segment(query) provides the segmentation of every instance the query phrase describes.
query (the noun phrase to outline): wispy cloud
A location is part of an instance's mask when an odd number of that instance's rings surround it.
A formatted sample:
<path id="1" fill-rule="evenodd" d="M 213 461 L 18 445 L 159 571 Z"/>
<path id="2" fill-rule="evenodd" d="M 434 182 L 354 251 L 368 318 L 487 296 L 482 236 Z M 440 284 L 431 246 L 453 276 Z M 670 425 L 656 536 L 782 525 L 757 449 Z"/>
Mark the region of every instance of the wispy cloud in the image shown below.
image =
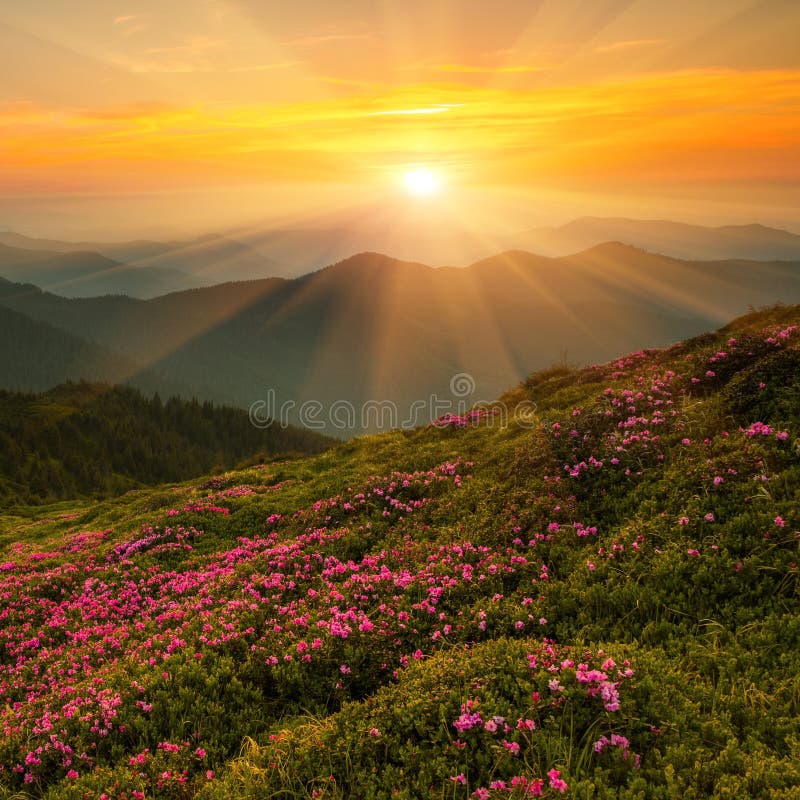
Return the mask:
<path id="1" fill-rule="evenodd" d="M 145 16 L 140 14 L 123 14 L 113 18 L 113 25 L 121 29 L 122 34 L 126 37 L 130 36 L 138 32 L 146 30 L 148 27 Z"/>
<path id="2" fill-rule="evenodd" d="M 207 52 L 224 48 L 228 48 L 232 45 L 229 40 L 221 39 L 213 39 L 209 37 L 201 36 L 187 37 L 181 44 L 164 47 L 156 47 L 146 48 L 143 52 L 149 55 L 190 55 L 203 54 Z"/>
<path id="3" fill-rule="evenodd" d="M 367 116 L 383 116 L 406 115 L 419 115 L 444 113 L 465 105 L 461 103 L 452 103 L 448 104 L 440 104 L 433 106 L 417 108 L 384 110 L 382 111 L 369 112 Z"/>
<path id="4" fill-rule="evenodd" d="M 175 112 L 178 108 L 162 103 L 142 103 L 110 108 L 82 109 L 76 112 L 76 116 L 84 119 L 95 120 L 120 121 L 129 121 L 156 117 Z"/>
<path id="5" fill-rule="evenodd" d="M 287 69 L 303 65 L 304 62 L 299 60 L 289 60 L 280 62 L 246 65 L 231 67 L 224 70 L 230 73 L 236 73 L 257 72 Z"/>
<path id="6" fill-rule="evenodd" d="M 335 76 L 317 75 L 312 78 L 320 82 L 334 85 L 351 87 L 355 88 L 372 89 L 378 88 L 382 86 L 379 82 L 344 78 Z"/>
<path id="7" fill-rule="evenodd" d="M 138 74 L 165 74 L 218 73 L 223 74 L 273 71 L 300 66 L 303 62 L 297 59 L 247 63 L 241 63 L 241 55 L 236 47 L 227 39 L 217 39 L 201 36 L 185 38 L 177 44 L 146 48 L 140 51 L 141 55 L 133 56 L 121 55 L 113 59 L 114 63 Z"/>
<path id="8" fill-rule="evenodd" d="M 177 60 L 144 62 L 115 59 L 114 63 L 138 74 L 236 74 L 265 72 L 282 70 L 302 66 L 305 62 L 298 60 L 292 60 L 276 62 L 234 65 L 232 66 L 218 65 L 208 62 L 203 63 Z"/>
<path id="9" fill-rule="evenodd" d="M 655 39 L 648 39 L 626 40 L 619 41 L 604 45 L 601 45 L 595 48 L 595 52 L 599 54 L 625 51 L 634 49 L 650 47 L 662 44 L 665 40 L 660 37 Z"/>
<path id="10" fill-rule="evenodd" d="M 279 42 L 282 46 L 297 47 L 312 47 L 337 42 L 370 40 L 376 38 L 374 32 L 353 32 L 351 33 L 333 33 L 327 34 L 309 35 L 286 40 Z"/>
<path id="11" fill-rule="evenodd" d="M 45 124 L 54 118 L 54 114 L 36 105 L 32 100 L 18 100 L 17 101 L 5 102 L 0 103 L 0 128 L 18 126 L 28 124 Z M 2 138 L 0 138 L 0 146 L 2 143 Z"/>
<path id="12" fill-rule="evenodd" d="M 428 67 L 435 71 L 455 73 L 483 73 L 490 74 L 523 73 L 535 73 L 550 70 L 552 67 L 545 65 L 528 65 L 524 64 L 514 65 L 493 66 L 460 64 L 433 64 Z"/>

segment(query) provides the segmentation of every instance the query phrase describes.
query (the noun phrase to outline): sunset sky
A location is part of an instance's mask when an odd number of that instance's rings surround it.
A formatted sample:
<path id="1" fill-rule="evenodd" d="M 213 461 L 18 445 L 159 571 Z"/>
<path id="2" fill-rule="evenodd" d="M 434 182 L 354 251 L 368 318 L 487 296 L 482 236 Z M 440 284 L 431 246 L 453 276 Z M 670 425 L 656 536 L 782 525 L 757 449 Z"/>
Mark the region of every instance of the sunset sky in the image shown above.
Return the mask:
<path id="1" fill-rule="evenodd" d="M 493 2 L 470 0 L 296 0 L 203 0 L 143 1 L 0 0 L 0 225 L 38 234 L 128 233 L 172 226 L 184 229 L 256 219 L 313 220 L 333 208 L 357 208 L 361 204 L 447 202 L 450 212 L 483 217 L 488 227 L 551 224 L 584 213 L 669 217 L 707 223 L 761 221 L 800 230 L 800 4 L 794 0 L 504 0 Z M 403 176 L 421 168 L 436 175 L 439 199 L 421 199 L 408 192 Z"/>

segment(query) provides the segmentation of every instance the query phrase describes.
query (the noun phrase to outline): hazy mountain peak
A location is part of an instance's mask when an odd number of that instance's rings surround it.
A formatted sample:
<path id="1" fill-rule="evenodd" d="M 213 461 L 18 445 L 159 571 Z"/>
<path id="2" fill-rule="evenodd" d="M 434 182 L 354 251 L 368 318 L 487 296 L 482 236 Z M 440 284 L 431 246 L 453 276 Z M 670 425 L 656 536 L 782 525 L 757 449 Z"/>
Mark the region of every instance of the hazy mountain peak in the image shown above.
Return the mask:
<path id="1" fill-rule="evenodd" d="M 621 241 L 606 241 L 585 249 L 572 256 L 576 258 L 583 257 L 628 257 L 635 254 L 649 254 L 647 251 L 640 247 Z"/>
<path id="2" fill-rule="evenodd" d="M 800 235 L 758 223 L 709 227 L 674 221 L 629 219 L 620 217 L 581 217 L 559 227 L 544 227 L 523 232 L 515 236 L 510 243 L 514 247 L 554 256 L 570 255 L 609 241 L 618 241 L 647 251 L 685 260 L 702 261 L 740 259 L 763 261 L 788 260 L 800 260 Z"/>
<path id="3" fill-rule="evenodd" d="M 401 268 L 420 268 L 431 269 L 428 265 L 417 262 L 401 260 L 380 252 L 364 251 L 330 265 L 322 271 L 328 272 L 332 271 L 338 273 L 347 272 L 370 271 Z"/>

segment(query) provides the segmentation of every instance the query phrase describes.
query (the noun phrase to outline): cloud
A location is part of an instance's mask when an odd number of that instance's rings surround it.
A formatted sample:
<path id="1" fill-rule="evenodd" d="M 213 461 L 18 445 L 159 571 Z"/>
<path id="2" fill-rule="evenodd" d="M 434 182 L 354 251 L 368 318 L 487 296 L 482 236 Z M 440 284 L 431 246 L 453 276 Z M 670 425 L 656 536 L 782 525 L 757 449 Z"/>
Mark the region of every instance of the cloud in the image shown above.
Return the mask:
<path id="1" fill-rule="evenodd" d="M 285 69 L 301 66 L 305 62 L 298 60 L 290 60 L 281 62 L 258 64 L 237 66 L 222 70 L 230 73 L 258 72 Z"/>
<path id="2" fill-rule="evenodd" d="M 75 116 L 89 120 L 126 121 L 148 118 L 152 118 L 180 110 L 176 107 L 161 103 L 142 103 L 109 108 L 81 109 L 75 112 Z"/>
<path id="3" fill-rule="evenodd" d="M 35 123 L 41 124 L 45 123 L 53 117 L 52 113 L 36 106 L 36 104 L 29 100 L 17 100 L 9 102 L 0 102 L 0 129 L 7 126 L 9 127 Z M 2 134 L 0 134 L 0 146 L 2 146 Z"/>
<path id="4" fill-rule="evenodd" d="M 623 40 L 604 45 L 601 45 L 595 48 L 595 53 L 599 54 L 626 51 L 633 49 L 643 48 L 655 46 L 664 43 L 665 39 L 658 38 L 656 39 Z"/>
<path id="5" fill-rule="evenodd" d="M 128 62 L 117 60 L 114 63 L 124 66 L 131 71 L 138 74 L 221 74 L 253 73 L 282 70 L 301 66 L 305 63 L 299 60 L 295 60 L 267 63 L 246 64 L 233 66 L 219 66 L 207 63 L 173 61 L 165 62 Z"/>
<path id="6" fill-rule="evenodd" d="M 335 33 L 303 36 L 279 42 L 282 46 L 297 47 L 312 47 L 336 42 L 351 41 L 362 41 L 374 39 L 376 35 L 372 32 L 354 32 L 352 33 Z"/>
<path id="7" fill-rule="evenodd" d="M 552 69 L 552 67 L 544 65 L 524 65 L 488 66 L 460 64 L 434 64 L 427 67 L 435 71 L 457 73 L 475 73 L 498 74 L 527 73 L 533 73 L 545 71 Z"/>
<path id="8" fill-rule="evenodd" d="M 231 44 L 229 40 L 221 39 L 214 39 L 203 36 L 193 36 L 185 39 L 181 44 L 164 47 L 156 47 L 146 48 L 143 52 L 150 55 L 190 55 L 206 53 L 210 51 L 229 48 Z"/>
<path id="9" fill-rule="evenodd" d="M 127 37 L 147 29 L 148 25 L 145 20 L 145 16 L 140 14 L 123 14 L 114 18 L 113 23 L 117 27 L 121 28 L 121 32 L 123 36 Z"/>
<path id="10" fill-rule="evenodd" d="M 402 109 L 395 109 L 371 112 L 367 116 L 385 116 L 400 115 L 437 114 L 447 112 L 464 104 L 460 103 L 451 103 L 449 104 L 440 104 L 435 106 L 418 108 Z"/>
<path id="11" fill-rule="evenodd" d="M 355 88 L 370 89 L 375 89 L 379 88 L 383 85 L 375 81 L 370 81 L 351 79 L 333 76 L 317 75 L 312 78 L 320 82 L 341 86 L 347 86 Z"/>
<path id="12" fill-rule="evenodd" d="M 216 73 L 225 74 L 272 71 L 300 66 L 303 62 L 297 59 L 293 59 L 271 62 L 235 63 L 239 50 L 228 39 L 214 39 L 202 36 L 185 38 L 181 43 L 168 46 L 150 47 L 140 51 L 147 59 L 119 56 L 111 60 L 114 63 L 138 74 L 167 74 Z"/>
<path id="13" fill-rule="evenodd" d="M 646 75 L 584 85 L 515 89 L 433 81 L 323 100 L 280 104 L 165 106 L 150 105 L 88 109 L 47 109 L 18 104 L 0 108 L 0 173 L 13 178 L 28 175 L 67 177 L 80 186 L 87 161 L 98 166 L 87 172 L 101 176 L 115 191 L 146 180 L 161 186 L 178 179 L 195 183 L 279 177 L 287 181 L 372 181 L 403 164 L 424 161 L 461 165 L 475 184 L 494 185 L 566 184 L 673 186 L 683 183 L 739 181 L 783 182 L 800 180 L 800 70 L 745 71 L 711 69 Z"/>

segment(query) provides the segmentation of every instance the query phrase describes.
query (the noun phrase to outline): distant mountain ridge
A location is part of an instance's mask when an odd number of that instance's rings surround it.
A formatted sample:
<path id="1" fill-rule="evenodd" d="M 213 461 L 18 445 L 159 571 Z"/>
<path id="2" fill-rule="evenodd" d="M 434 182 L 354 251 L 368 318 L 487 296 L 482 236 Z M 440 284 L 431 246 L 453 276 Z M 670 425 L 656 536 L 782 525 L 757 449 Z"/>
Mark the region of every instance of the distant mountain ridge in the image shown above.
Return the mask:
<path id="1" fill-rule="evenodd" d="M 0 275 L 9 280 L 33 284 L 68 297 L 95 296 L 110 294 L 123 294 L 133 296 L 153 296 L 173 290 L 176 286 L 186 288 L 197 284 L 194 280 L 178 270 L 165 267 L 132 266 L 88 250 L 73 250 L 66 252 L 24 249 L 0 243 Z"/>
<path id="2" fill-rule="evenodd" d="M 667 344 L 703 331 L 754 306 L 800 301 L 800 262 L 690 262 L 661 256 L 619 243 L 607 243 L 570 257 L 550 258 L 518 251 L 504 253 L 463 268 L 436 268 L 366 252 L 293 280 L 277 278 L 224 284 L 175 293 L 148 300 L 119 297 L 68 299 L 27 286 L 0 283 L 0 305 L 117 353 L 142 366 L 142 372 L 129 376 L 131 384 L 152 386 L 156 375 L 165 376 L 185 394 L 245 407 L 269 397 L 293 405 L 289 418 L 297 422 L 298 407 L 305 401 L 319 402 L 327 410 L 341 400 L 353 405 L 355 415 L 344 429 L 324 428 L 340 436 L 376 427 L 357 413 L 369 401 L 392 401 L 397 409 L 394 425 L 413 404 L 434 397 L 471 403 L 496 396 L 534 368 L 544 367 L 564 354 L 579 364 L 606 360 L 615 352 Z M 468 398 L 453 398 L 450 381 L 462 372 L 473 378 L 476 391 Z M 426 405 L 416 419 L 420 424 L 436 413 Z"/>
<path id="3" fill-rule="evenodd" d="M 712 260 L 747 259 L 763 261 L 778 260 L 800 260 L 800 235 L 783 230 L 756 224 L 709 227 L 662 220 L 640 220 L 620 218 L 583 217 L 559 227 L 545 227 L 523 232 L 511 238 L 511 246 L 553 256 L 565 255 L 581 251 L 607 241 L 614 240 L 664 255 L 687 260 Z"/>
<path id="4" fill-rule="evenodd" d="M 229 235 L 209 234 L 185 240 L 164 241 L 136 240 L 125 242 L 69 241 L 33 238 L 10 232 L 0 232 L 0 275 L 9 279 L 41 285 L 66 296 L 85 297 L 106 294 L 124 294 L 145 299 L 181 290 L 231 281 L 250 280 L 271 277 L 296 277 L 335 261 L 352 252 L 349 236 L 340 242 L 335 232 L 289 230 L 241 233 L 242 241 Z"/>
<path id="5" fill-rule="evenodd" d="M 389 250 L 405 260 L 464 265 L 495 254 L 487 250 L 486 239 L 436 236 L 436 230 L 421 229 L 424 219 L 407 223 L 414 235 L 402 236 L 385 222 L 383 227 L 278 228 L 253 226 L 169 241 L 135 240 L 125 242 L 69 241 L 28 237 L 13 232 L 0 232 L 0 277 L 34 284 L 66 296 L 85 297 L 106 294 L 124 294 L 145 299 L 190 288 L 272 277 L 296 278 L 364 251 Z M 552 257 L 576 254 L 604 242 L 616 241 L 656 253 L 686 260 L 800 260 L 800 235 L 757 224 L 714 228 L 669 221 L 583 217 L 558 228 L 538 228 L 494 240 L 497 250 L 521 250 Z"/>

